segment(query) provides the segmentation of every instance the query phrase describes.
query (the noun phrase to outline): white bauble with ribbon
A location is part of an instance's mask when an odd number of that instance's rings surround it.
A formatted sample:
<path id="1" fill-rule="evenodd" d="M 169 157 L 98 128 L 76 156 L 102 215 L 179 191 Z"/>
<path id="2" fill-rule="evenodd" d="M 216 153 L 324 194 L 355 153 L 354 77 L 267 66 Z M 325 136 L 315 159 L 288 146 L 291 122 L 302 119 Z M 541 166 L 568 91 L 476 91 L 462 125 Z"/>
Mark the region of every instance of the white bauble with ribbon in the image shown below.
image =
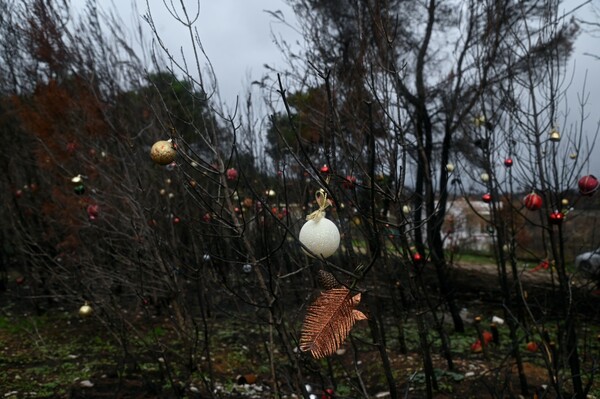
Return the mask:
<path id="1" fill-rule="evenodd" d="M 319 209 L 307 216 L 307 220 L 300 230 L 299 237 L 300 242 L 309 250 L 305 251 L 308 255 L 326 258 L 334 254 L 338 248 L 340 243 L 340 235 L 338 227 L 330 220 L 325 217 L 325 209 L 331 204 L 328 200 L 325 191 L 321 189 L 317 192 L 316 197 Z"/>
<path id="2" fill-rule="evenodd" d="M 320 220 L 308 220 L 300 230 L 299 237 L 300 242 L 312 253 L 320 257 L 326 258 L 332 255 L 338 249 L 340 241 L 340 234 L 336 225 L 330 220 L 323 216 Z M 312 254 L 307 252 L 308 254 L 312 256 Z"/>

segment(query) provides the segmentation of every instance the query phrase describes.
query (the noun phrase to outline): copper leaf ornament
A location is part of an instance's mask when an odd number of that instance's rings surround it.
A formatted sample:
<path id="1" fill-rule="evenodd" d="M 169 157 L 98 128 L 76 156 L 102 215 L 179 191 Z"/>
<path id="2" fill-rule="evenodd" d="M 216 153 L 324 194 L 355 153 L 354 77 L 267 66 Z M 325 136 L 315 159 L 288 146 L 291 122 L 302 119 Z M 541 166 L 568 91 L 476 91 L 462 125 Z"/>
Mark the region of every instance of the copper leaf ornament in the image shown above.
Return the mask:
<path id="1" fill-rule="evenodd" d="M 315 301 L 309 307 L 304 322 L 300 342 L 300 350 L 310 352 L 314 358 L 322 358 L 331 355 L 337 350 L 348 335 L 355 322 L 368 318 L 360 311 L 355 309 L 361 298 L 361 294 L 351 295 L 349 288 L 341 287 L 323 291 Z"/>

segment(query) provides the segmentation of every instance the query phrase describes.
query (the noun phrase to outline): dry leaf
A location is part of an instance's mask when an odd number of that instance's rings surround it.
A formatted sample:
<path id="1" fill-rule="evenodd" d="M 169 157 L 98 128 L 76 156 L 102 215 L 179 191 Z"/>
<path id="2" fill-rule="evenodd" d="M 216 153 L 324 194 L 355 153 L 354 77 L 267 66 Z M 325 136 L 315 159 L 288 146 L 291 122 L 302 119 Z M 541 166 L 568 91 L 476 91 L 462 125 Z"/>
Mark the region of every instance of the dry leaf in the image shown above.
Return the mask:
<path id="1" fill-rule="evenodd" d="M 360 311 L 354 308 L 360 303 L 361 293 L 352 296 L 348 288 L 342 287 L 324 291 L 319 296 L 309 307 L 304 322 L 300 342 L 300 350 L 305 351 L 310 351 L 313 357 L 318 359 L 333 354 L 346 338 L 355 322 L 368 318 Z"/>

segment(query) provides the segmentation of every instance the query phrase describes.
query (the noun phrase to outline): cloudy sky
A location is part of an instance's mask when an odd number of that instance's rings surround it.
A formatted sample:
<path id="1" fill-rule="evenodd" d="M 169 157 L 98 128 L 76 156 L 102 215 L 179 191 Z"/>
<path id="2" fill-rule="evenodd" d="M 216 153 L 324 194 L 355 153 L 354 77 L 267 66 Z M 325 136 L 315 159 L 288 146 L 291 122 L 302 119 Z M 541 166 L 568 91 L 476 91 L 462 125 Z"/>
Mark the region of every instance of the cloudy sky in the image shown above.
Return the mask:
<path id="1" fill-rule="evenodd" d="M 284 36 L 288 42 L 301 41 L 300 35 L 292 29 L 278 22 L 264 10 L 279 11 L 294 25 L 294 16 L 292 10 L 281 0 L 201 0 L 198 20 L 195 24 L 199 34 L 205 51 L 214 67 L 222 100 L 231 109 L 238 95 L 243 97 L 251 81 L 260 78 L 265 71 L 263 65 L 283 66 L 284 62 L 281 53 L 273 41 L 273 34 Z M 577 108 L 577 100 L 581 95 L 584 79 L 587 79 L 587 107 L 589 114 L 584 127 L 590 133 L 595 132 L 600 118 L 600 61 L 584 54 L 589 53 L 600 55 L 600 39 L 584 33 L 576 43 L 574 56 L 570 62 L 570 70 L 573 78 L 569 94 L 571 113 Z M 176 22 L 166 9 L 163 1 L 150 0 L 150 10 L 156 25 L 158 32 L 165 44 L 172 52 L 177 53 L 183 48 L 186 54 L 190 54 L 190 39 L 184 28 Z M 141 26 L 147 30 L 146 38 L 152 37 L 147 24 L 141 20 L 141 15 L 147 13 L 147 5 L 145 0 L 118 0 L 113 5 L 124 22 L 132 27 L 141 22 Z M 592 157 L 592 172 L 596 169 L 596 174 L 600 176 L 600 144 Z M 588 6 L 579 10 L 578 17 L 594 18 Z M 585 2 L 585 0 L 567 0 L 564 6 L 568 9 Z M 196 0 L 185 2 L 190 5 L 189 14 L 196 14 Z M 83 4 L 86 0 L 72 0 L 74 5 Z"/>
<path id="2" fill-rule="evenodd" d="M 283 60 L 280 52 L 273 41 L 273 35 L 282 35 L 290 42 L 300 40 L 300 36 L 292 29 L 277 21 L 267 11 L 281 11 L 287 19 L 294 21 L 293 11 L 281 0 L 201 0 L 198 20 L 194 25 L 197 29 L 205 51 L 214 67 L 223 102 L 230 104 L 234 103 L 238 95 L 243 96 L 250 81 L 260 78 L 265 71 L 263 65 L 283 66 Z M 186 29 L 173 18 L 166 9 L 162 1 L 150 0 L 150 11 L 159 34 L 167 47 L 174 53 L 179 53 L 181 48 L 191 57 L 191 41 Z M 137 0 L 137 9 L 132 8 L 136 0 L 123 0 L 114 5 L 125 23 L 140 23 L 140 15 L 145 14 L 148 9 L 145 1 Z M 189 14 L 195 15 L 197 8 L 194 0 L 185 3 L 190 5 Z M 147 29 L 147 38 L 151 37 L 148 25 L 142 21 L 142 26 Z M 83 0 L 73 0 L 74 3 Z"/>

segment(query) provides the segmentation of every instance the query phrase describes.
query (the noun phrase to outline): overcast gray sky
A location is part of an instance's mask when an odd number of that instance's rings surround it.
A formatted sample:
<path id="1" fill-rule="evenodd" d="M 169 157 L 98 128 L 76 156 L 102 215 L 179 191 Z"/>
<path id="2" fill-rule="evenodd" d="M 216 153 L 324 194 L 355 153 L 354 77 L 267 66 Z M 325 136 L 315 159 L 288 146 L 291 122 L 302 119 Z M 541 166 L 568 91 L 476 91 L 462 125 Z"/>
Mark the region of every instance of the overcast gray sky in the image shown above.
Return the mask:
<path id="1" fill-rule="evenodd" d="M 301 39 L 294 30 L 278 22 L 264 10 L 281 10 L 288 20 L 294 21 L 293 11 L 282 0 L 202 0 L 199 18 L 196 24 L 205 50 L 214 67 L 222 100 L 231 108 L 238 95 L 243 96 L 251 80 L 259 79 L 265 71 L 262 65 L 283 66 L 284 61 L 280 52 L 273 42 L 272 33 L 284 36 L 290 43 Z M 577 97 L 581 92 L 583 80 L 587 72 L 588 118 L 584 127 L 590 133 L 595 132 L 600 116 L 600 61 L 584 54 L 591 53 L 600 55 L 600 39 L 584 33 L 576 43 L 574 56 L 570 62 L 570 67 L 573 72 L 573 81 L 569 93 L 571 113 L 577 108 Z M 182 26 L 178 24 L 166 10 L 162 1 L 150 0 L 151 9 L 158 31 L 166 46 L 176 54 L 182 46 L 188 55 L 191 47 L 189 37 Z M 137 15 L 132 12 L 132 5 L 136 0 L 118 0 L 115 5 L 124 22 L 134 24 L 147 9 L 146 2 L 137 0 Z M 600 144 L 593 152 L 591 168 L 589 172 L 600 176 Z M 588 5 L 579 11 L 579 16 L 593 18 Z M 565 8 L 570 9 L 585 0 L 566 0 Z M 81 4 L 86 0 L 72 0 L 74 5 Z M 142 26 L 147 28 L 147 24 L 142 21 Z M 195 0 L 185 4 L 196 4 Z M 190 13 L 194 12 L 196 8 L 191 8 Z M 147 38 L 152 37 L 148 31 Z"/>
<path id="2" fill-rule="evenodd" d="M 288 19 L 294 20 L 293 11 L 281 0 L 201 0 L 200 5 L 200 14 L 196 25 L 205 51 L 214 67 L 223 101 L 229 104 L 234 103 L 238 94 L 243 96 L 251 80 L 259 79 L 265 71 L 263 65 L 283 66 L 282 55 L 273 42 L 272 33 L 285 36 L 288 41 L 300 40 L 300 36 L 292 29 L 279 22 L 264 10 L 281 10 Z M 162 1 L 150 0 L 150 10 L 158 31 L 166 46 L 177 54 L 182 46 L 187 54 L 191 53 L 190 39 L 184 28 L 176 22 L 166 10 Z M 136 0 L 120 0 L 116 6 L 124 22 L 134 21 L 136 17 L 132 12 L 132 5 Z M 145 1 L 137 1 L 138 15 L 145 13 L 147 9 Z M 195 5 L 190 7 L 190 14 L 196 10 Z M 195 0 L 186 3 L 196 4 Z M 152 36 L 148 32 L 148 39 Z M 72 0 L 76 2 L 84 0 Z"/>

